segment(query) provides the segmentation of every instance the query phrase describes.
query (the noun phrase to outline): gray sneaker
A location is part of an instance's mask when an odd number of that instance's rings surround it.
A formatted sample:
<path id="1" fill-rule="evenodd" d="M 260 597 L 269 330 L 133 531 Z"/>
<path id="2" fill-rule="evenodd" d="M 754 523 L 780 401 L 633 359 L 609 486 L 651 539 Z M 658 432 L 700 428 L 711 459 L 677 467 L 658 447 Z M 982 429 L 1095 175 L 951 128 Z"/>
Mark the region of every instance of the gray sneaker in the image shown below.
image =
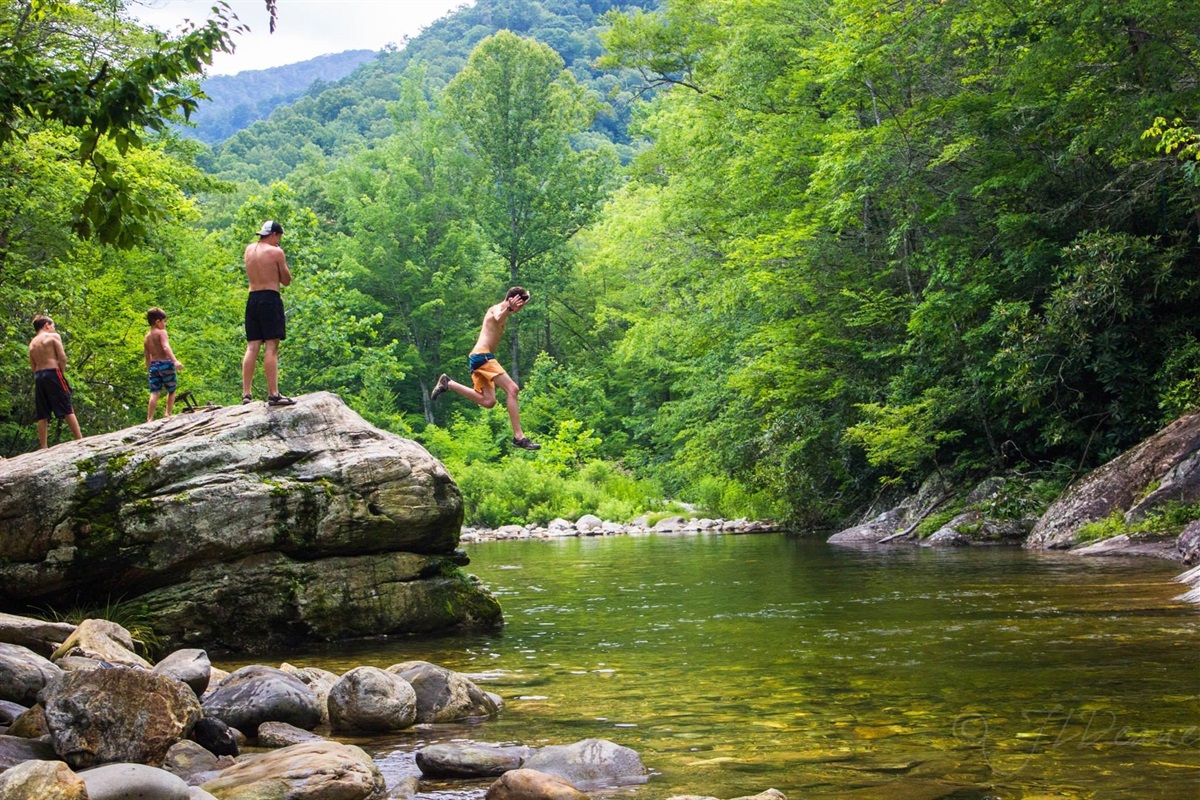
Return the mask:
<path id="1" fill-rule="evenodd" d="M 541 449 L 542 446 L 532 441 L 526 436 L 512 439 L 513 445 L 519 448 L 532 451 Z"/>
<path id="2" fill-rule="evenodd" d="M 431 401 L 435 400 L 448 390 L 450 379 L 448 375 L 443 372 L 438 379 L 436 384 L 430 394 L 430 399 Z"/>

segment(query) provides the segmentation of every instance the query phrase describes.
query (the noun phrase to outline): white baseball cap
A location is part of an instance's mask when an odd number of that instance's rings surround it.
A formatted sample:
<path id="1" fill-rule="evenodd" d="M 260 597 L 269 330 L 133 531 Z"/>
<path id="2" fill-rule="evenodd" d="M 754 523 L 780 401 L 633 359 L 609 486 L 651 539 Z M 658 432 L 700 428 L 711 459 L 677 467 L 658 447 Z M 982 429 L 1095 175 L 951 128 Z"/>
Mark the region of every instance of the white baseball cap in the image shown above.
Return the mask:
<path id="1" fill-rule="evenodd" d="M 267 220 L 262 225 L 257 235 L 261 237 L 265 237 L 277 233 L 283 234 L 283 228 L 279 223 L 272 220 Z"/>

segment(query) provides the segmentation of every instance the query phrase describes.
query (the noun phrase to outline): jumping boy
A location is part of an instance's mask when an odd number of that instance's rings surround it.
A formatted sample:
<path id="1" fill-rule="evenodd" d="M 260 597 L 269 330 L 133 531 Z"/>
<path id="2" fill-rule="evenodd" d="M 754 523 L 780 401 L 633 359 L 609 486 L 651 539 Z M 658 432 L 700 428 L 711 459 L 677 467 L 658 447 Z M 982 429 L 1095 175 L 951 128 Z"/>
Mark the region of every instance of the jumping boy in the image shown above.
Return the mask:
<path id="1" fill-rule="evenodd" d="M 442 374 L 430 394 L 431 400 L 435 400 L 446 391 L 450 390 L 485 408 L 492 408 L 496 403 L 496 386 L 505 391 L 506 405 L 514 433 L 513 444 L 517 447 L 529 450 L 538 450 L 541 446 L 533 442 L 524 434 L 519 420 L 518 397 L 519 388 L 495 358 L 494 351 L 499 344 L 509 316 L 520 311 L 530 299 L 530 293 L 522 287 L 515 286 L 509 289 L 503 302 L 490 307 L 484 317 L 479 337 L 468 358 L 468 365 L 471 373 L 473 388 L 451 380 L 447 374 Z"/>
<path id="2" fill-rule="evenodd" d="M 41 450 L 48 448 L 48 423 L 52 411 L 59 420 L 65 419 L 75 439 L 83 439 L 71 401 L 71 389 L 65 378 L 66 357 L 61 338 L 52 319 L 44 315 L 36 315 L 33 320 L 35 335 L 28 346 L 30 366 L 34 374 L 35 390 L 35 403 L 38 437 Z"/>
<path id="3" fill-rule="evenodd" d="M 176 370 L 183 366 L 175 357 L 170 346 L 166 329 L 167 314 L 161 308 L 153 307 L 146 312 L 146 318 L 150 328 L 144 339 L 144 351 L 145 363 L 148 371 L 149 395 L 147 422 L 154 421 L 160 393 L 165 390 L 167 394 L 165 417 L 171 417 L 173 409 L 177 384 Z"/>

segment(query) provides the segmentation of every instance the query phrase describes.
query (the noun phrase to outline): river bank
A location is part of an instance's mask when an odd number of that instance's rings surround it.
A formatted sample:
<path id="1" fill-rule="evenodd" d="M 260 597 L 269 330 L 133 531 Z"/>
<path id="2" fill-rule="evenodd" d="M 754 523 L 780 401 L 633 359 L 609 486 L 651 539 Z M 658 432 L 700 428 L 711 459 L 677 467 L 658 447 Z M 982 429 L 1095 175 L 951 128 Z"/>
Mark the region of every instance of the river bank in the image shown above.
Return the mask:
<path id="1" fill-rule="evenodd" d="M 544 526 L 530 525 L 509 525 L 494 529 L 463 526 L 460 538 L 460 543 L 473 543 L 531 539 L 542 540 L 575 537 L 638 535 L 674 533 L 706 533 L 734 535 L 783 532 L 784 528 L 776 522 L 767 520 L 754 521 L 743 518 L 732 520 L 675 516 L 660 519 L 652 523 L 644 516 L 627 523 L 618 523 L 602 520 L 594 515 L 584 515 L 574 522 L 559 518 Z"/>

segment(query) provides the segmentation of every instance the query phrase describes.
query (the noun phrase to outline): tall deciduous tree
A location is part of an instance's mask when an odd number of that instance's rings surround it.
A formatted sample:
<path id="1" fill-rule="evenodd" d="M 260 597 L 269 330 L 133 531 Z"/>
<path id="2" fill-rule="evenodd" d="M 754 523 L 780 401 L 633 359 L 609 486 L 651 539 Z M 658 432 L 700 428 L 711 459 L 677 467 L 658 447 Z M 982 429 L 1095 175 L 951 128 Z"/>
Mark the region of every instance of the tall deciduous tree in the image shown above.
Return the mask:
<path id="1" fill-rule="evenodd" d="M 502 31 L 482 41 L 472 53 L 465 68 L 446 87 L 444 100 L 448 113 L 460 126 L 470 151 L 477 159 L 483 178 L 476 214 L 493 248 L 505 261 L 512 284 L 528 284 L 532 291 L 541 290 L 548 304 L 556 284 L 551 278 L 556 251 L 594 217 L 611 164 L 607 151 L 576 152 L 571 146 L 571 136 L 587 129 L 597 106 L 564 67 L 561 57 L 546 45 Z M 519 380 L 519 339 L 515 327 L 510 334 L 513 378 Z"/>
<path id="2" fill-rule="evenodd" d="M 193 25 L 177 38 L 137 27 L 123 20 L 124 1 L 13 0 L 0 6 L 0 148 L 22 140 L 40 125 L 58 125 L 78 137 L 77 157 L 90 171 L 89 187 L 74 209 L 73 228 L 78 235 L 123 247 L 143 241 L 150 226 L 162 218 L 159 210 L 132 195 L 118 163 L 108 157 L 100 143 L 109 139 L 121 155 L 141 146 L 147 131 L 164 131 L 172 120 L 192 114 L 202 96 L 185 85 L 187 77 L 199 74 L 215 52 L 232 52 L 231 34 L 238 31 L 224 2 L 213 5 L 213 16 L 202 25 Z"/>

